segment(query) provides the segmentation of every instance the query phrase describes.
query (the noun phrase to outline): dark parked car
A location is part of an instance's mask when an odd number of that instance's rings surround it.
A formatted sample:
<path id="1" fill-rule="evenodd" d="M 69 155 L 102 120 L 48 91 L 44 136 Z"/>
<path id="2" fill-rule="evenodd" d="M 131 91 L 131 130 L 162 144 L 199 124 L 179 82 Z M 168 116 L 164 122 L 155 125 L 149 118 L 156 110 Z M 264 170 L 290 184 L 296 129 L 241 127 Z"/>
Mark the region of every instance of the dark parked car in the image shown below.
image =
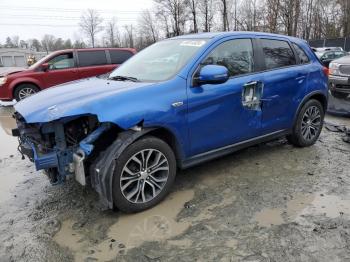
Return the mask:
<path id="1" fill-rule="evenodd" d="M 321 64 L 306 42 L 300 39 L 274 34 L 243 32 L 228 32 L 224 33 L 207 33 L 181 36 L 155 43 L 131 58 L 110 74 L 108 79 L 92 78 L 68 84 L 39 93 L 15 104 L 18 129 L 13 130 L 13 134 L 19 137 L 21 152 L 34 162 L 37 170 L 45 170 L 52 183 L 63 183 L 71 175 L 84 186 L 88 181 L 110 208 L 117 207 L 126 212 L 137 212 L 151 207 L 160 202 L 170 191 L 178 168 L 187 168 L 252 145 L 284 136 L 295 146 L 304 147 L 313 145 L 321 132 L 328 96 L 328 69 Z"/>
<path id="2" fill-rule="evenodd" d="M 27 69 L 15 70 L 8 72 L 0 77 L 0 100 L 7 101 L 15 99 L 19 101 L 41 90 L 57 85 L 76 80 L 108 73 L 117 67 L 137 52 L 133 49 L 125 48 L 95 48 L 93 49 L 72 49 L 57 51 L 50 54 L 31 66 Z"/>
<path id="3" fill-rule="evenodd" d="M 333 50 L 329 51 L 325 51 L 317 52 L 315 53 L 320 60 L 324 66 L 329 67 L 330 62 L 341 57 L 349 55 L 348 54 L 348 53 L 344 51 L 338 51 Z"/>
<path id="4" fill-rule="evenodd" d="M 350 93 L 350 56 L 346 56 L 339 59 L 332 61 L 329 68 L 330 69 L 329 82 L 330 90 L 333 96 L 337 98 L 347 98 Z"/>

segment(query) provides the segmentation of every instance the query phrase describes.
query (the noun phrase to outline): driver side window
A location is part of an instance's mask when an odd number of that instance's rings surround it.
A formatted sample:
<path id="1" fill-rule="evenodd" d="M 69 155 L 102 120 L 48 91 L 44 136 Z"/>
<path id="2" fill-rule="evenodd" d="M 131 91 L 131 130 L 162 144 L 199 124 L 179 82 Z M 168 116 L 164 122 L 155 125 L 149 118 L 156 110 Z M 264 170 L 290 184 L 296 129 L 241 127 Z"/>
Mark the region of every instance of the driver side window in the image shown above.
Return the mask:
<path id="1" fill-rule="evenodd" d="M 50 71 L 51 70 L 57 70 L 62 69 L 73 68 L 74 66 L 74 64 L 73 53 L 65 53 L 67 54 L 62 54 L 55 57 L 48 62 Z"/>
<path id="2" fill-rule="evenodd" d="M 230 76 L 235 76 L 239 75 L 253 72 L 254 70 L 253 50 L 252 43 L 250 39 L 233 39 L 225 42 L 216 47 L 207 57 L 202 63 L 202 65 L 218 65 L 225 66 L 228 70 Z"/>

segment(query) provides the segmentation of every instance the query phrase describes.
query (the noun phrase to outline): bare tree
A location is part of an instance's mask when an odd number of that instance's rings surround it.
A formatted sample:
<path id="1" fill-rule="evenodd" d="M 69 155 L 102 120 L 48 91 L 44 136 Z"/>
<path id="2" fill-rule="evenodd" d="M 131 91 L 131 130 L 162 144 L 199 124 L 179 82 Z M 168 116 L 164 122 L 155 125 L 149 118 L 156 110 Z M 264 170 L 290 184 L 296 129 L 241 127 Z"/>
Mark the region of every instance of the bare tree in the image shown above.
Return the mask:
<path id="1" fill-rule="evenodd" d="M 186 16 L 187 16 L 186 12 L 186 8 L 184 0 L 155 0 L 155 2 L 159 4 L 161 10 L 166 13 L 170 15 L 172 19 L 172 22 L 173 32 L 175 36 L 183 34 L 184 30 L 184 25 L 186 21 Z"/>
<path id="2" fill-rule="evenodd" d="M 133 25 L 131 24 L 129 25 L 125 25 L 124 27 L 125 31 L 125 35 L 124 40 L 125 38 L 125 44 L 127 47 L 134 48 L 134 36 Z"/>
<path id="3" fill-rule="evenodd" d="M 106 30 L 108 45 L 111 47 L 119 47 L 120 45 L 120 34 L 117 25 L 117 20 L 115 17 L 108 21 L 106 25 Z"/>
<path id="4" fill-rule="evenodd" d="M 20 39 L 18 35 L 16 35 L 11 38 L 11 39 L 14 46 L 15 47 L 19 47 Z"/>
<path id="5" fill-rule="evenodd" d="M 89 38 L 91 42 L 92 47 L 95 47 L 96 38 L 97 34 L 103 30 L 102 24 L 103 20 L 97 11 L 93 9 L 88 9 L 81 17 L 79 25 L 82 30 Z"/>
<path id="6" fill-rule="evenodd" d="M 198 6 L 199 4 L 199 10 L 203 20 L 203 28 L 205 32 L 210 32 L 212 27 L 213 19 L 215 11 L 213 9 L 213 0 L 199 0 Z"/>
<path id="7" fill-rule="evenodd" d="M 159 37 L 159 32 L 157 31 L 157 27 L 156 22 L 152 14 L 149 10 L 144 10 L 141 15 L 139 23 L 139 27 L 141 31 L 142 29 L 142 34 L 144 34 L 146 38 L 151 38 L 151 40 L 146 42 L 150 42 L 148 43 L 151 44 L 157 41 Z"/>
<path id="8" fill-rule="evenodd" d="M 222 4 L 222 9 L 221 13 L 223 26 L 223 31 L 227 31 L 231 30 L 229 29 L 228 12 L 228 0 L 220 0 Z"/>
<path id="9" fill-rule="evenodd" d="M 198 1 L 196 0 L 186 0 L 186 4 L 189 8 L 192 15 L 193 31 L 193 33 L 197 33 L 198 32 L 197 19 L 197 7 Z"/>
<path id="10" fill-rule="evenodd" d="M 273 33 L 277 33 L 278 25 L 278 19 L 280 15 L 280 0 L 267 0 L 266 3 L 266 7 L 267 7 L 265 11 L 267 16 L 267 20 L 266 27 L 269 32 Z"/>
<path id="11" fill-rule="evenodd" d="M 48 34 L 44 35 L 44 36 L 41 41 L 41 44 L 43 48 L 46 53 L 50 53 L 49 52 L 54 50 L 55 38 L 53 35 L 49 35 Z"/>

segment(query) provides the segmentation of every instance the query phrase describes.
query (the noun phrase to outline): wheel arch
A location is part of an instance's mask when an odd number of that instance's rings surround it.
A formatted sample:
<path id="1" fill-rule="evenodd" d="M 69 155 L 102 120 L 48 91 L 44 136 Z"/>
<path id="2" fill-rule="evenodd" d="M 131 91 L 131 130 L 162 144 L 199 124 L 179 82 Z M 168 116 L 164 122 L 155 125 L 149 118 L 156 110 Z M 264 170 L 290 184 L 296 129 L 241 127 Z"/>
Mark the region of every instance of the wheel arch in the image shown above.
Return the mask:
<path id="1" fill-rule="evenodd" d="M 40 90 L 42 90 L 38 84 L 39 83 L 37 83 L 33 81 L 20 81 L 22 82 L 18 82 L 13 85 L 12 90 L 12 94 L 14 98 L 16 90 L 20 85 L 26 84 L 30 84 L 35 86 Z"/>
<path id="2" fill-rule="evenodd" d="M 314 99 L 318 101 L 322 104 L 324 110 L 324 114 L 326 112 L 328 104 L 328 97 L 323 92 L 317 91 L 315 91 L 310 93 L 306 96 L 305 96 L 299 105 L 295 113 L 293 121 L 293 126 L 295 122 L 301 109 L 306 102 L 312 99 Z"/>
<path id="3" fill-rule="evenodd" d="M 162 127 L 153 127 L 151 131 L 138 138 L 139 139 L 147 135 L 156 137 L 162 140 L 168 144 L 173 151 L 175 155 L 178 166 L 181 162 L 182 157 L 183 159 L 183 153 L 181 149 L 181 147 L 174 133 L 169 130 L 169 129 Z"/>

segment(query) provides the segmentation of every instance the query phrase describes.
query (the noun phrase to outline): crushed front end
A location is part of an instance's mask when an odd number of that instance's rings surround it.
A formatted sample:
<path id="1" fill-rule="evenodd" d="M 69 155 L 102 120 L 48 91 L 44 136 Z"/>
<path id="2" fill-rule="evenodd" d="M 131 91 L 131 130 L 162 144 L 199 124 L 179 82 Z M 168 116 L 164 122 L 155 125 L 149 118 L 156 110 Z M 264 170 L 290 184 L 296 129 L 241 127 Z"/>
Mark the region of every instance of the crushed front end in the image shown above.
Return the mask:
<path id="1" fill-rule="evenodd" d="M 65 181 L 69 177 L 74 177 L 80 184 L 85 185 L 87 183 L 85 170 L 88 170 L 88 166 L 96 156 L 95 152 L 108 145 L 107 140 L 97 142 L 103 134 L 109 133 L 108 131 L 115 128 L 109 123 L 99 123 L 96 116 L 92 115 L 69 117 L 46 123 L 38 123 L 28 124 L 25 120 L 19 113 L 15 113 L 18 128 L 12 131 L 14 135 L 19 137 L 19 150 L 22 156 L 26 156 L 34 163 L 37 170 L 44 170 L 52 184 L 59 184 Z M 93 149 L 98 146 L 98 150 Z"/>

